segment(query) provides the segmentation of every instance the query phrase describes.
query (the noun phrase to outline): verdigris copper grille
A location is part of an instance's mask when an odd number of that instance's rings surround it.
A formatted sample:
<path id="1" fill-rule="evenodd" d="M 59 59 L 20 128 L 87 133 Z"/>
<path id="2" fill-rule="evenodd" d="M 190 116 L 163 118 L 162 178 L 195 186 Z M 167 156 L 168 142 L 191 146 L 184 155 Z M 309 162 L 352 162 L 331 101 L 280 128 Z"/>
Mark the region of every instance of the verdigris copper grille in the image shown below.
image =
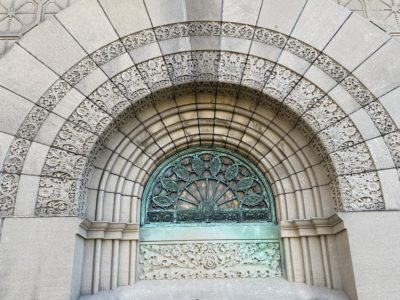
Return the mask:
<path id="1" fill-rule="evenodd" d="M 150 178 L 145 190 L 142 218 L 142 224 L 155 223 L 198 223 L 221 222 L 275 222 L 272 206 L 272 194 L 269 186 L 257 168 L 249 161 L 225 149 L 215 149 L 195 148 L 175 155 L 160 165 Z"/>

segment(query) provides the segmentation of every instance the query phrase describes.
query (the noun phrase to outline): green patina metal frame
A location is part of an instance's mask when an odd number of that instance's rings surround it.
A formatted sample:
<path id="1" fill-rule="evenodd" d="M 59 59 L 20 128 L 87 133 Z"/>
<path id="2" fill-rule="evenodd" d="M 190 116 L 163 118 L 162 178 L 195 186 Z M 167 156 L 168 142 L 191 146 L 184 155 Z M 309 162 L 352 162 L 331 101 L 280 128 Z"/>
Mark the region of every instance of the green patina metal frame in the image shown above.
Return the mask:
<path id="1" fill-rule="evenodd" d="M 160 164 L 152 174 L 147 182 L 142 199 L 141 212 L 141 223 L 142 227 L 177 226 L 196 226 L 206 228 L 211 225 L 213 226 L 225 224 L 243 224 L 256 226 L 265 225 L 273 231 L 275 231 L 274 226 L 276 222 L 275 210 L 272 191 L 265 177 L 255 165 L 247 159 L 227 149 L 215 147 L 194 147 L 175 154 Z M 235 187 L 239 186 L 246 188 L 251 182 L 254 186 L 255 182 L 261 186 L 262 195 L 265 206 L 268 210 L 269 216 L 267 220 L 247 220 L 244 222 L 236 220 L 236 221 L 223 220 L 222 222 L 216 222 L 212 220 L 209 222 L 177 222 L 175 216 L 173 222 L 148 222 L 147 217 L 149 207 L 154 198 L 152 198 L 155 185 L 161 182 L 164 189 L 175 190 L 178 188 L 177 184 L 165 178 L 164 174 L 173 167 L 176 174 L 177 163 L 186 157 L 192 157 L 191 170 L 192 173 L 196 173 L 196 167 L 195 158 L 205 154 L 211 154 L 214 158 L 218 156 L 230 158 L 234 162 L 250 170 L 250 176 L 238 181 Z M 241 200 L 246 199 L 245 203 L 249 205 L 247 210 L 251 210 L 254 203 L 261 203 L 260 196 L 254 193 L 248 195 L 246 189 L 243 189 Z M 168 206 L 172 200 L 167 197 L 160 197 L 159 201 L 161 205 Z M 181 177 L 185 177 L 187 172 L 181 168 Z M 209 178 L 213 178 L 213 180 L 217 180 L 215 176 L 209 173 Z M 240 207 L 238 211 L 245 206 L 240 200 Z M 209 167 L 210 171 L 213 167 L 210 159 Z M 236 209 L 226 210 L 233 212 Z M 175 212 L 177 207 L 173 204 Z M 218 165 L 217 159 L 214 165 Z M 203 176 L 207 182 L 207 176 Z M 224 171 L 227 173 L 229 167 Z M 197 168 L 201 168 L 200 163 Z M 187 182 L 194 182 L 194 180 Z M 258 208 L 252 209 L 257 210 Z"/>

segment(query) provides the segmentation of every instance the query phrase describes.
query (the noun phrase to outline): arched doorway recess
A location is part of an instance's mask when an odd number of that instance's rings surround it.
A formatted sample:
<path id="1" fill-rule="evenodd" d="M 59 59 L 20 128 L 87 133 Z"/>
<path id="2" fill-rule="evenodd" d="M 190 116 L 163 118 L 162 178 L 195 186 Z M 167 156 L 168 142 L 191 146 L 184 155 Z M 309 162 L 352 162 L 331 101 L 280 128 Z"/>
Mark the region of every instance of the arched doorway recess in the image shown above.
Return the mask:
<path id="1" fill-rule="evenodd" d="M 276 224 L 273 194 L 262 173 L 249 161 L 238 155 L 223 148 L 207 147 L 193 147 L 164 161 L 150 177 L 146 185 L 142 199 L 139 256 L 139 279 L 257 278 L 279 277 L 282 275 L 280 245 L 278 230 Z"/>
<path id="2" fill-rule="evenodd" d="M 302 282 L 335 288 L 341 288 L 341 277 L 336 259 L 336 234 L 343 234 L 343 227 L 337 225 L 341 223 L 340 219 L 329 218 L 334 212 L 334 201 L 329 187 L 330 181 L 324 167 L 327 163 L 323 152 L 319 156 L 313 147 L 308 146 L 306 135 L 296 128 L 288 135 L 286 128 L 290 127 L 290 121 L 285 117 L 273 120 L 273 109 L 279 108 L 279 102 L 259 93 L 253 100 L 247 97 L 254 94 L 242 91 L 241 96 L 228 95 L 237 89 L 231 85 L 225 85 L 225 95 L 216 96 L 205 89 L 193 96 L 184 87 L 181 95 L 169 100 L 164 99 L 164 92 L 160 101 L 154 101 L 138 112 L 135 117 L 121 126 L 119 134 L 107 142 L 94 165 L 94 181 L 89 184 L 87 215 L 90 220 L 106 222 L 130 222 L 138 224 L 145 214 L 139 215 L 141 203 L 147 196 L 143 194 L 145 185 L 154 169 L 163 167 L 162 162 L 185 149 L 202 146 L 223 147 L 237 153 L 253 162 L 271 184 L 278 223 L 283 226 L 282 221 L 297 219 L 309 220 L 302 224 L 312 230 L 305 233 L 298 233 L 298 223 L 288 222 L 282 235 L 286 261 L 283 270 L 284 276 L 291 281 Z M 138 236 L 129 242 L 121 241 L 122 245 L 116 246 L 115 242 L 89 239 L 85 248 L 90 249 L 84 259 L 88 265 L 83 272 L 84 281 L 82 286 L 85 294 L 93 292 L 93 286 L 98 290 L 110 288 L 110 279 L 113 273 L 108 262 L 112 258 L 125 262 L 135 257 L 140 240 Z M 115 276 L 127 279 L 137 276 L 140 267 L 134 262 L 128 269 L 120 266 L 114 270 Z M 264 230 L 260 239 L 274 240 L 278 235 Z M 163 230 L 159 230 L 155 241 L 162 242 Z M 96 258 L 96 251 L 106 253 L 106 258 Z M 284 147 L 274 147 L 275 141 L 281 139 Z M 281 157 L 289 156 L 291 162 L 283 163 Z M 312 254 L 314 258 L 313 267 L 307 257 Z M 312 218 L 319 218 L 319 223 L 313 223 Z M 247 128 L 243 131 L 243 124 L 248 124 Z M 314 136 L 309 133 L 308 138 L 312 140 Z M 299 256 L 291 258 L 291 252 Z M 251 233 L 247 232 L 248 237 L 253 239 Z M 321 235 L 318 231 L 325 227 Z M 123 243 L 125 250 L 120 250 Z M 164 238 L 169 239 L 171 233 Z M 308 127 L 304 125 L 305 132 Z"/>
<path id="3" fill-rule="evenodd" d="M 353 298 L 396 294 L 395 276 L 383 276 L 380 282 L 364 275 L 393 269 L 393 260 L 380 260 L 396 241 L 394 230 L 398 217 L 399 123 L 396 107 L 400 77 L 398 58 L 399 43 L 368 22 L 329 1 L 253 1 L 249 3 L 234 1 L 167 1 L 124 1 L 118 6 L 111 1 L 84 0 L 30 31 L 0 62 L 0 89 L 6 113 L 1 120 L 2 139 L 0 193 L 2 281 L 8 286 L 0 291 L 4 297 L 24 299 L 34 294 L 39 298 L 73 297 L 135 283 L 136 269 L 135 255 L 138 225 L 138 202 L 142 194 L 144 180 L 158 160 L 189 146 L 209 143 L 250 154 L 257 165 L 266 175 L 274 192 L 285 257 L 286 278 L 291 281 L 343 289 Z M 41 255 L 54 243 L 64 250 L 55 255 Z M 27 278 L 24 291 L 19 289 L 15 280 L 23 272 Z M 129 257 L 129 263 L 120 265 L 120 257 Z M 372 264 L 364 264 L 366 255 Z"/>

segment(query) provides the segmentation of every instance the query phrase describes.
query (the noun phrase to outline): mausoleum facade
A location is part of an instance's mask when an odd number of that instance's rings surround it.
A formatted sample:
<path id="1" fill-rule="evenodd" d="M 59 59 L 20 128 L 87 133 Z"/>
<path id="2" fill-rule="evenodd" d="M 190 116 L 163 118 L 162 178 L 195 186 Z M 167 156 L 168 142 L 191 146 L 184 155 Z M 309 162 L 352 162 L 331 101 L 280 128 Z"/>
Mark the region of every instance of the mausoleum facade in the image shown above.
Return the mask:
<path id="1" fill-rule="evenodd" d="M 144 291 L 169 294 L 168 288 L 190 281 L 194 287 L 221 282 L 218 292 L 222 294 L 231 281 L 237 287 L 257 282 L 253 300 L 262 289 L 286 299 L 310 299 L 290 291 L 299 285 L 303 292 L 320 299 L 397 299 L 400 292 L 399 228 L 400 190 L 400 41 L 367 19 L 330 0 L 118 0 L 81 0 L 26 32 L 0 60 L 0 299 L 151 299 L 127 295 L 142 285 Z M 393 17 L 399 16 L 394 3 Z"/>

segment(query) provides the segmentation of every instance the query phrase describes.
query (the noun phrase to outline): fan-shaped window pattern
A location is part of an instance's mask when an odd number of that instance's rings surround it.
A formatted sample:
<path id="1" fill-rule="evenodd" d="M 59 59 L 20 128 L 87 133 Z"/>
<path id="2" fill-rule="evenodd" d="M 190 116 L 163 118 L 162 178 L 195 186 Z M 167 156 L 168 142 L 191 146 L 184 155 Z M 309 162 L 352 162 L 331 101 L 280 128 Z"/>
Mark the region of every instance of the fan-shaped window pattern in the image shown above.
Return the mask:
<path id="1" fill-rule="evenodd" d="M 213 149 L 197 148 L 179 153 L 167 160 L 159 166 L 150 178 L 145 190 L 142 218 L 142 224 L 157 223 L 193 223 L 260 222 L 275 222 L 271 189 L 260 172 L 252 163 L 236 154 L 225 149 Z"/>

